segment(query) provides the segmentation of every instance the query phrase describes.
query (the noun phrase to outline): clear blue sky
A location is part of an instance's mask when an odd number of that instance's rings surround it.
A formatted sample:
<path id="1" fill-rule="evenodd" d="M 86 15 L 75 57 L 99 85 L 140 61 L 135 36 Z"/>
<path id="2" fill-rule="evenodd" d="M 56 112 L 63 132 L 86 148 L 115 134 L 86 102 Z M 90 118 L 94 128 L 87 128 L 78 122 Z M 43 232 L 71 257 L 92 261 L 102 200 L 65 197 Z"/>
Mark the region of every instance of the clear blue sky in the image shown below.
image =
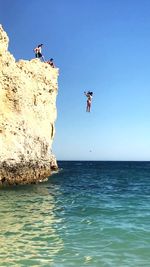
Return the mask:
<path id="1" fill-rule="evenodd" d="M 0 21 L 10 37 L 10 42 L 9 49 L 14 55 L 16 59 L 30 59 L 34 57 L 33 52 L 33 48 L 40 43 L 44 43 L 43 52 L 44 56 L 48 59 L 53 57 L 57 66 L 60 68 L 59 85 L 59 94 L 57 100 L 57 106 L 58 116 L 56 124 L 56 133 L 53 148 L 58 160 L 150 160 L 150 0 L 50 0 L 32 0 L 28 1 L 22 0 L 0 0 Z M 94 94 L 91 113 L 85 113 L 86 103 L 86 99 L 83 92 L 90 89 Z"/>

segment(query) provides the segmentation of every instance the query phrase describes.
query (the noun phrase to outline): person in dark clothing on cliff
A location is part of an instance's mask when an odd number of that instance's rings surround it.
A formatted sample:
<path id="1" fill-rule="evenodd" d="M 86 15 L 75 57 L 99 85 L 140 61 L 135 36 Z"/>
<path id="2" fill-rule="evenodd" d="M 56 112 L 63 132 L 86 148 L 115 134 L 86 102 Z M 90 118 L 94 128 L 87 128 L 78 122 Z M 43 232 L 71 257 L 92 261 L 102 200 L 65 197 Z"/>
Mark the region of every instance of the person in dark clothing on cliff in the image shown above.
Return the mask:
<path id="1" fill-rule="evenodd" d="M 54 61 L 53 63 L 53 58 L 52 58 L 48 61 L 46 62 L 50 65 L 51 65 L 52 68 L 55 68 Z"/>
<path id="2" fill-rule="evenodd" d="M 35 57 L 38 58 L 42 58 L 43 62 L 44 60 L 45 62 L 44 57 L 42 54 L 42 50 L 43 44 L 38 45 L 35 49 L 34 47 Z"/>
<path id="3" fill-rule="evenodd" d="M 91 108 L 91 104 L 92 100 L 93 92 L 88 91 L 87 94 L 85 91 L 84 94 L 86 95 L 87 99 L 87 103 L 86 112 L 90 112 Z"/>

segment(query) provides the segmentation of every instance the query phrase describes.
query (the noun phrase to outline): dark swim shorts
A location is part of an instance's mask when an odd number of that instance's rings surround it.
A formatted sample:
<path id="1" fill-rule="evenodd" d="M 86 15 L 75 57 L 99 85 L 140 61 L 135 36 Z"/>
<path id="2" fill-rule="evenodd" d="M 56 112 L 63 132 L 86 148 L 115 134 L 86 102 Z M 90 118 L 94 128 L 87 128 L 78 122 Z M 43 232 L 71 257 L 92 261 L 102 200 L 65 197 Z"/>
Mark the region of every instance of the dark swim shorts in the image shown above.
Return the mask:
<path id="1" fill-rule="evenodd" d="M 36 58 L 38 58 L 42 57 L 42 55 L 39 51 L 37 54 L 36 52 Z"/>

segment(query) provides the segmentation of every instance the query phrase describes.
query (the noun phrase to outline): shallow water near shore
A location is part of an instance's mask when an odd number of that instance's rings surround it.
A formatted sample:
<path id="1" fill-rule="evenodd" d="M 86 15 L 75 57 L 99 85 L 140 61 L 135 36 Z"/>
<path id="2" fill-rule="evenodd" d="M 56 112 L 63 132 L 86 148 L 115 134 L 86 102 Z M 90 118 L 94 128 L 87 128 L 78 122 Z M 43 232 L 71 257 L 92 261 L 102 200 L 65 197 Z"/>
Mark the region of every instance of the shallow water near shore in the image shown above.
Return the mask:
<path id="1" fill-rule="evenodd" d="M 84 266 L 103 267 L 136 267 L 150 267 L 150 162 L 79 162 L 63 161 L 58 163 L 61 171 L 50 177 L 48 182 L 42 183 L 37 185 L 23 186 L 18 186 L 1 190 L 0 191 L 0 266 L 7 266 L 24 267 L 29 266 L 80 267 Z"/>

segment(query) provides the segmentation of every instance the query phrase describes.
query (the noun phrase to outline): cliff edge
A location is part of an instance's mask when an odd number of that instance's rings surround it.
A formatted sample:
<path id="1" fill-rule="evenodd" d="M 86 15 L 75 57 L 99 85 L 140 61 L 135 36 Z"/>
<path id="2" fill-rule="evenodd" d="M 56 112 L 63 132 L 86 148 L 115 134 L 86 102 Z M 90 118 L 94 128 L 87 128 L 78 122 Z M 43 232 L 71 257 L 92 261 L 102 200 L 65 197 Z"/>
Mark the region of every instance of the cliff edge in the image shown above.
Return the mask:
<path id="1" fill-rule="evenodd" d="M 15 59 L 8 50 L 9 39 L 6 33 L 0 24 L 0 185 L 5 184 L 21 184 L 34 183 L 43 180 L 48 177 L 53 169 L 57 169 L 57 163 L 55 158 L 51 153 L 51 148 L 55 133 L 55 128 L 54 124 L 57 116 L 56 104 L 56 100 L 58 89 L 57 79 L 58 79 L 58 68 L 52 68 L 49 64 L 42 62 L 38 59 L 14 61 Z"/>

